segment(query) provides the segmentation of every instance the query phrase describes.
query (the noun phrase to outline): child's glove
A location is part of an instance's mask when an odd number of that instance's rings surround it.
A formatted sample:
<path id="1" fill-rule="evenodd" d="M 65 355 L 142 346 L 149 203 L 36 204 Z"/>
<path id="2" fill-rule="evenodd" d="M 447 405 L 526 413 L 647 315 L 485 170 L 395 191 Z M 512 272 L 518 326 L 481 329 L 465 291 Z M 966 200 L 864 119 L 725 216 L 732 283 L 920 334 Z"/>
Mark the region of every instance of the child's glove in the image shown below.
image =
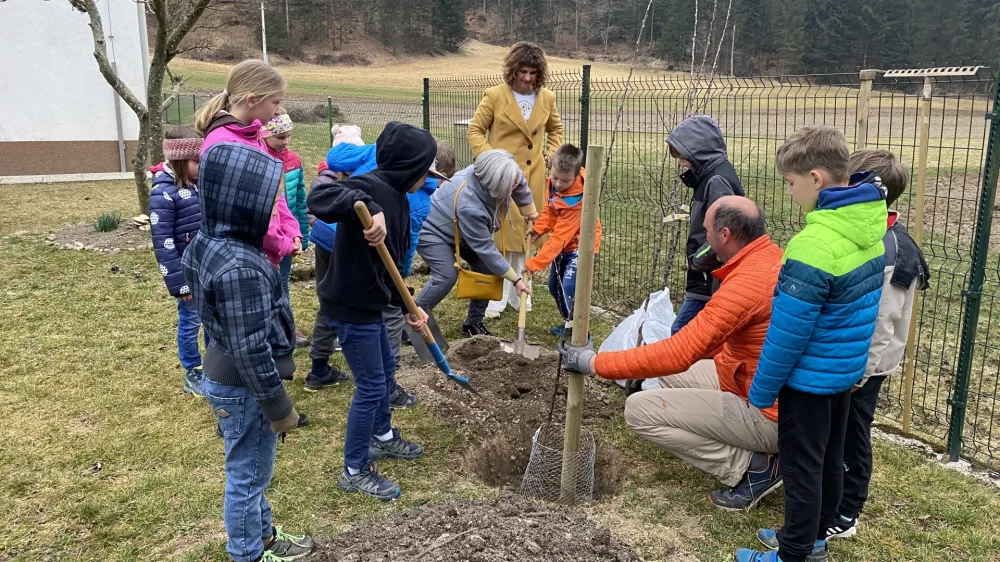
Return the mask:
<path id="1" fill-rule="evenodd" d="M 280 420 L 275 420 L 270 422 L 270 429 L 276 434 L 281 435 L 296 428 L 299 420 L 299 415 L 293 407 L 288 415 Z"/>

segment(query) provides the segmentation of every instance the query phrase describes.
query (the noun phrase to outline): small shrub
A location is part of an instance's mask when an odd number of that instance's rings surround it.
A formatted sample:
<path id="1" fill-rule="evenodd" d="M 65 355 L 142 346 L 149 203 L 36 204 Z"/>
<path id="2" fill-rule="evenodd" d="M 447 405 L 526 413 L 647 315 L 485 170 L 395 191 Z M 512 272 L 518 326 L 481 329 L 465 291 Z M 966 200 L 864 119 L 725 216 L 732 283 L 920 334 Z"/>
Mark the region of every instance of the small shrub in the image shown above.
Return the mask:
<path id="1" fill-rule="evenodd" d="M 121 213 L 118 211 L 103 212 L 95 221 L 93 225 L 96 232 L 110 232 L 116 230 L 119 226 L 122 220 Z"/>
<path id="2" fill-rule="evenodd" d="M 289 105 L 285 107 L 293 122 L 298 123 L 326 123 L 328 119 L 328 108 L 326 103 L 320 103 L 312 104 L 300 103 L 293 105 Z M 343 116 L 338 107 L 334 105 L 332 110 L 334 123 L 341 120 Z"/>

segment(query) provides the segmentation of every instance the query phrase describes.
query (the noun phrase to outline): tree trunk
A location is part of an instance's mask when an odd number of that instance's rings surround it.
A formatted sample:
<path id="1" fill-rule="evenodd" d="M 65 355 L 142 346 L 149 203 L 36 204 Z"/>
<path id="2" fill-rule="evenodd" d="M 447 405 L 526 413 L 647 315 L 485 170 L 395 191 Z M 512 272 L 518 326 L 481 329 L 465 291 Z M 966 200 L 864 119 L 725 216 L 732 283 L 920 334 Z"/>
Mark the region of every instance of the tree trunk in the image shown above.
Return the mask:
<path id="1" fill-rule="evenodd" d="M 149 214 L 149 187 L 146 177 L 146 164 L 150 140 L 150 133 L 148 125 L 148 116 L 140 119 L 139 138 L 133 160 L 133 170 L 137 196 L 141 214 Z"/>

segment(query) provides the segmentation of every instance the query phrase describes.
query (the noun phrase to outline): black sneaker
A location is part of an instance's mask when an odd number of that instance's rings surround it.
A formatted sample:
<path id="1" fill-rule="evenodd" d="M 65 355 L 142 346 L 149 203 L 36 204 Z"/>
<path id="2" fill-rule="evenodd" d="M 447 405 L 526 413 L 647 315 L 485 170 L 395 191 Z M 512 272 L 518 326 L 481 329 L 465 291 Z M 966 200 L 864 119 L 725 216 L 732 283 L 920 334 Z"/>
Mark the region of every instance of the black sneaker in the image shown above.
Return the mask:
<path id="1" fill-rule="evenodd" d="M 412 346 L 412 343 L 409 338 L 408 334 L 405 330 L 401 335 L 401 342 L 403 345 Z"/>
<path id="2" fill-rule="evenodd" d="M 858 522 L 857 518 L 849 519 L 839 516 L 836 523 L 826 528 L 825 535 L 827 540 L 836 539 L 849 538 L 856 535 Z"/>
<path id="3" fill-rule="evenodd" d="M 748 469 L 743 478 L 735 487 L 713 491 L 710 496 L 711 502 L 718 507 L 730 511 L 738 511 L 749 510 L 755 506 L 765 497 L 777 489 L 783 484 L 778 468 L 778 455 L 754 452 Z"/>
<path id="4" fill-rule="evenodd" d="M 335 385 L 349 380 L 349 376 L 345 373 L 336 368 L 331 367 L 325 376 L 317 376 L 312 370 L 307 374 L 304 386 L 304 390 L 311 392 L 315 392 L 326 386 Z"/>
<path id="5" fill-rule="evenodd" d="M 300 413 L 299 416 L 297 424 L 297 428 L 302 428 L 308 425 L 309 423 L 309 419 L 307 415 L 303 413 Z"/>
<path id="6" fill-rule="evenodd" d="M 348 492 L 357 492 L 384 501 L 390 501 L 400 496 L 400 488 L 398 484 L 382 477 L 377 471 L 373 463 L 368 465 L 357 474 L 351 475 L 345 467 L 338 481 L 338 486 Z"/>
<path id="7" fill-rule="evenodd" d="M 396 409 L 397 408 L 406 408 L 415 406 L 417 403 L 417 396 L 410 394 L 397 384 L 396 388 L 390 396 L 390 408 Z"/>
<path id="8" fill-rule="evenodd" d="M 462 332 L 470 337 L 478 335 L 492 336 L 493 335 L 486 327 L 482 322 L 475 324 L 463 324 L 462 328 Z"/>
<path id="9" fill-rule="evenodd" d="M 369 448 L 369 455 L 370 459 L 375 460 L 386 458 L 392 458 L 404 460 L 415 460 L 421 458 L 424 454 L 424 448 L 420 445 L 406 440 L 402 438 L 398 429 L 393 428 L 392 431 L 393 438 L 387 441 L 381 441 L 377 437 L 373 437 Z"/>

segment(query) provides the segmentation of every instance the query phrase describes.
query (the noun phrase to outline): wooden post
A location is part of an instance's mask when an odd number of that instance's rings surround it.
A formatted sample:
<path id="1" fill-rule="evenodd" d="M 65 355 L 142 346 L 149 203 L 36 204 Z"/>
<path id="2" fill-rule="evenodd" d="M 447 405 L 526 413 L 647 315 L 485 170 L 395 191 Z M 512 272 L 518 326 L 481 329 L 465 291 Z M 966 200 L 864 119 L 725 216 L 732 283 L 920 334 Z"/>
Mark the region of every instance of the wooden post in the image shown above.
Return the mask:
<path id="1" fill-rule="evenodd" d="M 856 129 L 855 150 L 867 148 L 868 144 L 868 121 L 870 110 L 870 102 L 872 87 L 872 83 L 878 72 L 877 70 L 868 69 L 860 71 L 859 75 L 860 79 L 860 86 L 857 103 L 856 115 L 857 119 L 856 124 Z"/>
<path id="2" fill-rule="evenodd" d="M 924 217 L 924 194 L 925 190 L 929 141 L 929 131 L 932 103 L 933 77 L 924 77 L 924 83 L 921 102 L 921 118 L 920 123 L 916 183 L 916 197 L 914 222 L 912 226 L 913 238 L 919 248 L 922 244 L 922 236 Z M 912 405 L 915 364 L 915 346 L 917 335 L 917 322 L 921 291 L 915 291 L 913 300 L 905 356 L 903 399 L 902 428 L 904 433 L 910 433 L 911 427 Z"/>
<path id="3" fill-rule="evenodd" d="M 586 170 L 577 271 L 577 280 L 573 314 L 571 346 L 584 346 L 588 343 L 594 268 L 594 254 L 592 250 L 595 244 L 601 187 L 606 151 L 603 145 L 592 145 L 587 148 Z M 578 479 L 580 438 L 584 389 L 584 374 L 568 373 L 568 384 L 560 499 L 564 504 L 573 502 Z"/>

